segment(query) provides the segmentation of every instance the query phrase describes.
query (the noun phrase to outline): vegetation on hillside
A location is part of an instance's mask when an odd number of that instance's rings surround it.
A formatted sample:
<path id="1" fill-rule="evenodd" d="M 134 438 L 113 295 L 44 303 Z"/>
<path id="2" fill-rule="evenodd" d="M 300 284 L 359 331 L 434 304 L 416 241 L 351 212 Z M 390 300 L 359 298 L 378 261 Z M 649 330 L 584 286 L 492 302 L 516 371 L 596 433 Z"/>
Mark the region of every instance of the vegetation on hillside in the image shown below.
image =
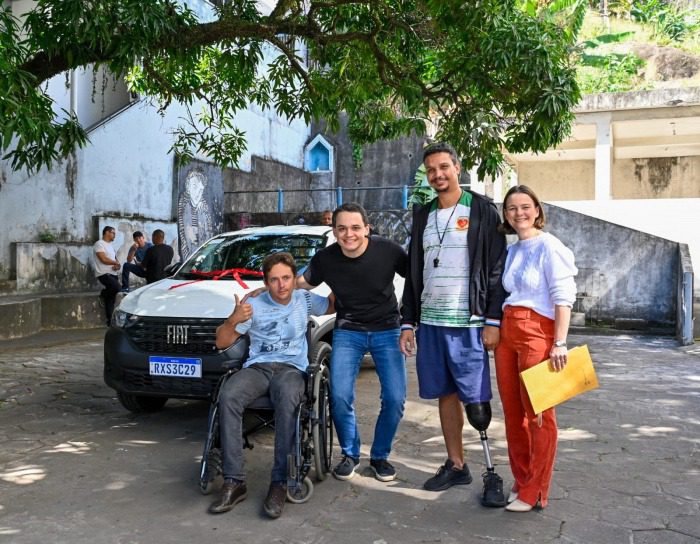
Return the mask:
<path id="1" fill-rule="evenodd" d="M 669 84 L 663 82 L 673 76 L 657 74 L 655 66 L 650 66 L 649 61 L 655 57 L 655 51 L 662 51 L 682 62 L 700 55 L 700 10 L 687 8 L 669 0 L 624 0 L 609 2 L 609 17 L 605 18 L 600 14 L 598 2 L 593 2 L 587 13 L 579 35 L 581 55 L 576 77 L 583 94 L 603 92 L 618 92 L 650 89 Z M 695 85 L 700 84 L 696 77 L 691 76 L 687 82 L 677 82 L 676 85 Z"/>

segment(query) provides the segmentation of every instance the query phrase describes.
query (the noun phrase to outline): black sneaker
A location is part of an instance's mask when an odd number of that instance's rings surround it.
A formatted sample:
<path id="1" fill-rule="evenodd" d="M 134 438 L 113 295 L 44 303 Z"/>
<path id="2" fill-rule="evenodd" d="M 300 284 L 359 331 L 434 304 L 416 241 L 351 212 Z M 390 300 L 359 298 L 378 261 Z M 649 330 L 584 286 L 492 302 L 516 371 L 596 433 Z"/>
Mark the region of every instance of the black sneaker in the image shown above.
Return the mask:
<path id="1" fill-rule="evenodd" d="M 356 469 L 359 464 L 359 459 L 351 457 L 344 455 L 342 459 L 336 466 L 333 470 L 333 474 L 337 479 L 344 480 L 350 480 L 355 474 Z"/>
<path id="2" fill-rule="evenodd" d="M 481 501 L 482 505 L 486 507 L 502 507 L 506 505 L 506 501 L 503 490 L 503 481 L 501 477 L 492 471 L 483 474 L 483 493 Z"/>
<path id="3" fill-rule="evenodd" d="M 101 293 L 98 296 L 98 304 L 101 308 L 105 308 L 106 304 L 104 297 Z"/>
<path id="4" fill-rule="evenodd" d="M 396 471 L 392 465 L 385 459 L 371 459 L 370 462 L 370 467 L 373 471 L 376 479 L 383 482 L 387 482 L 395 480 L 396 476 Z"/>
<path id="5" fill-rule="evenodd" d="M 426 481 L 423 486 L 424 489 L 430 491 L 441 491 L 455 485 L 466 485 L 471 483 L 472 479 L 466 463 L 464 464 L 462 469 L 455 469 L 452 460 L 448 459 L 443 466 L 438 469 L 435 475 Z"/>

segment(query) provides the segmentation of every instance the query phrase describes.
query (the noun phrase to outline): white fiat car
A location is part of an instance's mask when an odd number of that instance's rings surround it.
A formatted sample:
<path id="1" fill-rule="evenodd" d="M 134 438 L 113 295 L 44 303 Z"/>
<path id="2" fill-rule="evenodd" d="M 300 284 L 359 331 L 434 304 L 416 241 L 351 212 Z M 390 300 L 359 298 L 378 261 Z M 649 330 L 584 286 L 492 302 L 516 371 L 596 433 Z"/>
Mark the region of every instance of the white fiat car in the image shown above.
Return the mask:
<path id="1" fill-rule="evenodd" d="M 272 252 L 287 251 L 293 255 L 301 272 L 315 253 L 335 241 L 330 226 L 300 226 L 250 228 L 217 236 L 209 240 L 182 264 L 172 276 L 134 291 L 123 298 L 115 310 L 104 343 L 104 377 L 106 384 L 115 389 L 123 406 L 134 413 L 160 410 L 169 398 L 208 398 L 222 373 L 233 365 L 240 364 L 247 355 L 247 341 L 238 342 L 226 350 L 217 350 L 215 346 L 215 330 L 233 311 L 235 293 L 241 298 L 250 291 L 263 285 L 261 267 L 263 258 Z M 329 359 L 335 315 L 313 317 L 310 329 L 310 357 L 315 361 Z M 324 284 L 314 290 L 323 296 L 329 293 L 328 287 Z"/>

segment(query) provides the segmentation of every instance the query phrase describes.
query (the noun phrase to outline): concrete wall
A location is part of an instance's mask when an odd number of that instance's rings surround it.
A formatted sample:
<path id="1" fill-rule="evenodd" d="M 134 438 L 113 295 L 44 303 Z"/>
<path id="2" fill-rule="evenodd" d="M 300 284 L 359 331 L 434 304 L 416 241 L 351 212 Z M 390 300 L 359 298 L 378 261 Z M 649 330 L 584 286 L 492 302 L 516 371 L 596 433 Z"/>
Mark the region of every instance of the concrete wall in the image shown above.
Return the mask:
<path id="1" fill-rule="evenodd" d="M 116 231 L 116 235 L 113 245 L 116 251 L 117 258 L 121 263 L 125 262 L 129 249 L 133 243 L 133 232 L 140 231 L 144 234 L 147 241 L 152 241 L 152 234 L 154 230 L 159 229 L 164 231 L 165 235 L 165 243 L 173 247 L 174 251 L 175 259 L 177 259 L 178 251 L 178 240 L 177 223 L 170 221 L 170 222 L 151 220 L 144 218 L 131 219 L 118 216 L 101 216 L 96 218 L 94 234 L 95 240 L 101 238 L 101 233 L 103 228 L 108 225 L 114 227 Z M 89 247 L 92 248 L 92 242 Z"/>
<path id="2" fill-rule="evenodd" d="M 26 336 L 34 333 L 42 328 L 42 311 L 41 300 L 38 298 L 29 298 L 22 300 L 15 300 L 9 301 L 5 299 L 0 299 L 0 340 Z"/>
<path id="3" fill-rule="evenodd" d="M 579 295 L 575 311 L 584 311 L 588 319 L 610 323 L 616 319 L 641 319 L 653 325 L 668 327 L 676 323 L 676 303 L 678 264 L 678 244 L 671 241 L 583 215 L 560 207 L 544 204 L 548 224 L 546 229 L 557 237 L 574 252 L 579 273 L 576 280 Z"/>
<path id="4" fill-rule="evenodd" d="M 595 198 L 595 189 L 594 185 L 595 165 L 594 161 L 577 160 L 575 161 L 523 161 L 517 164 L 518 183 L 531 187 L 542 200 L 586 200 Z"/>
<path id="5" fill-rule="evenodd" d="M 652 235 L 688 245 L 695 273 L 700 272 L 700 198 L 688 198 L 686 199 L 643 199 L 604 201 L 564 201 L 550 203 L 570 210 Z M 695 281 L 695 295 L 700 297 L 700 285 Z"/>
<path id="6" fill-rule="evenodd" d="M 92 262 L 92 246 L 87 244 L 65 243 L 18 243 L 16 251 L 17 259 L 17 292 L 37 292 L 47 290 L 76 291 L 97 288 Z"/>
<path id="7" fill-rule="evenodd" d="M 576 279 L 578 295 L 575 311 L 585 312 L 588 323 L 612 324 L 616 320 L 643 320 L 646 324 L 672 334 L 676 321 L 679 255 L 678 243 L 587 216 L 556 206 L 545 204 L 548 230 L 574 251 L 579 274 Z M 410 233 L 411 211 L 392 210 L 383 212 L 369 212 L 369 221 L 381 235 L 394 239 L 405 247 Z M 229 214 L 226 219 L 227 226 L 233 230 L 240 226 L 286 224 L 302 221 L 317 225 L 320 218 L 318 213 L 292 214 L 269 214 Z"/>
<path id="8" fill-rule="evenodd" d="M 667 198 L 700 198 L 700 156 L 690 157 L 670 157 L 618 159 L 612 163 L 612 198 L 617 199 Z M 591 200 L 595 199 L 594 186 L 595 162 L 586 160 L 574 160 L 570 161 L 522 161 L 517 166 L 518 183 L 532 187 L 540 197 L 548 201 Z"/>
<path id="9" fill-rule="evenodd" d="M 102 288 L 94 276 L 94 266 L 93 243 L 52 242 L 54 243 L 27 242 L 15 244 L 16 266 L 16 292 L 21 293 L 36 293 L 48 291 L 84 291 Z M 98 217 L 95 223 L 95 239 L 100 238 L 103 226 L 110 225 L 116 229 L 117 235 L 113 243 L 119 261 L 124 263 L 133 241 L 133 232 L 141 230 L 145 235 L 150 242 L 153 230 L 160 229 L 166 233 L 166 242 L 173 247 L 177 261 L 178 244 L 177 225 L 172 222 L 168 223 L 141 219 L 137 220 L 130 220 L 120 217 Z M 144 281 L 132 275 L 133 281 L 132 287 L 137 286 Z"/>
<path id="10" fill-rule="evenodd" d="M 649 198 L 695 198 L 700 197 L 700 156 L 690 156 L 688 157 L 667 157 L 624 159 L 614 161 L 612 174 L 613 178 L 612 191 L 613 198 L 618 199 Z"/>

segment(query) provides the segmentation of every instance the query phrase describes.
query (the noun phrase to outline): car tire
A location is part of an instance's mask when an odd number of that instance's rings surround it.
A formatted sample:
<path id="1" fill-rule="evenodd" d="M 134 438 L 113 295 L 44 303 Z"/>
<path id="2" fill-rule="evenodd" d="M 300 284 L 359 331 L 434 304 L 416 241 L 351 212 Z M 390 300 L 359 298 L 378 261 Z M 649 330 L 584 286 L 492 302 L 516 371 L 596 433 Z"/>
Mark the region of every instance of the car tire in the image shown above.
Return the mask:
<path id="1" fill-rule="evenodd" d="M 139 395 L 129 394 L 121 392 L 117 392 L 117 397 L 124 408 L 134 413 L 151 413 L 160 411 L 165 405 L 168 399 L 167 397 L 159 397 Z"/>

